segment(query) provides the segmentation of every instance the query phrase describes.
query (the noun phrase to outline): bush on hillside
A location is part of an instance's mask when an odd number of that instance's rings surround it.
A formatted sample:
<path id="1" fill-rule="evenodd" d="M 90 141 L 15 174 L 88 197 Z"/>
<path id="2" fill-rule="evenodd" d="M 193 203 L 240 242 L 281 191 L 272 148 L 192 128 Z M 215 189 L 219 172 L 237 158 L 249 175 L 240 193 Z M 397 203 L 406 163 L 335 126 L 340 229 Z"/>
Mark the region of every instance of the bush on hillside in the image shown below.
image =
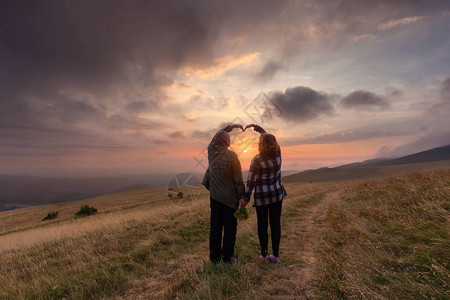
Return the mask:
<path id="1" fill-rule="evenodd" d="M 76 213 L 76 216 L 87 216 L 92 215 L 97 213 L 97 208 L 89 206 L 90 205 L 83 205 L 80 210 Z"/>
<path id="2" fill-rule="evenodd" d="M 42 219 L 42 221 L 55 219 L 58 216 L 59 212 L 57 211 L 53 212 L 49 212 L 46 217 Z"/>

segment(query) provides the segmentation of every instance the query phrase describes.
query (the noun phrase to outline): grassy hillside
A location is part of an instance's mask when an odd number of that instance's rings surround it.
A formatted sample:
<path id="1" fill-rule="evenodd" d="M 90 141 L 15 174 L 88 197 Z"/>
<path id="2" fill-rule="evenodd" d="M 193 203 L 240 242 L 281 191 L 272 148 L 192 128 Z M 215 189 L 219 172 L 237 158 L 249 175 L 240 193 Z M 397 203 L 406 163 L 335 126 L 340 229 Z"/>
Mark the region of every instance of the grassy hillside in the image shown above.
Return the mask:
<path id="1" fill-rule="evenodd" d="M 91 199 L 81 202 L 47 206 L 0 213 L 0 299 L 90 299 L 107 298 L 130 299 L 231 299 L 336 299 L 357 298 L 382 299 L 409 298 L 416 299 L 427 298 L 442 299 L 450 297 L 448 288 L 450 269 L 449 211 L 450 207 L 450 169 L 411 174 L 406 176 L 355 182 L 286 184 L 289 197 L 284 200 L 282 222 L 281 261 L 277 266 L 257 261 L 258 243 L 255 212 L 252 207 L 249 221 L 239 223 L 236 250 L 239 259 L 237 264 L 213 267 L 208 261 L 209 199 L 205 190 L 184 190 L 185 198 L 168 198 L 164 189 L 138 189 Z M 98 214 L 83 218 L 73 218 L 82 203 L 98 207 Z M 42 222 L 42 218 L 50 211 L 59 210 L 60 214 L 55 220 Z"/>
<path id="2" fill-rule="evenodd" d="M 343 181 L 377 178 L 407 174 L 413 172 L 424 171 L 443 168 L 450 168 L 450 160 L 446 160 L 444 161 L 439 161 L 419 163 L 408 163 L 392 165 L 379 165 L 375 164 L 371 165 L 359 164 L 353 164 L 332 168 L 322 168 L 314 170 L 309 170 L 283 177 L 283 181 L 288 183 L 303 182 L 320 182 Z"/>

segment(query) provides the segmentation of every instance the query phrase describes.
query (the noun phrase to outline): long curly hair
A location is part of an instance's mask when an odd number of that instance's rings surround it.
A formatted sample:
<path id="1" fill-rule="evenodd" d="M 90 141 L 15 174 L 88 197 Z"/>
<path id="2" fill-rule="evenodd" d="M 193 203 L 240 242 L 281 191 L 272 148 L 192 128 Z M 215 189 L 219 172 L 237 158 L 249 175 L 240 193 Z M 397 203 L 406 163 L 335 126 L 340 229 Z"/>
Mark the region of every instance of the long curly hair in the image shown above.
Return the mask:
<path id="1" fill-rule="evenodd" d="M 258 150 L 259 150 L 260 155 L 271 155 L 276 154 L 279 148 L 279 145 L 274 135 L 270 134 L 264 133 L 260 135 L 259 144 Z"/>

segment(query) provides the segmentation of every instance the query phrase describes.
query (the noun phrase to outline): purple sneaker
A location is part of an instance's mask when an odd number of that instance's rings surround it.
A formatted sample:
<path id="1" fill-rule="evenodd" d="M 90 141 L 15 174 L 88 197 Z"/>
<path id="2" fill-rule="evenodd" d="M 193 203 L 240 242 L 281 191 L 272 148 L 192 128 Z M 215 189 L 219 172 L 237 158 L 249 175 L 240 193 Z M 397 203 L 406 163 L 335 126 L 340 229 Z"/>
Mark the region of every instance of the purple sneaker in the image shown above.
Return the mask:
<path id="1" fill-rule="evenodd" d="M 262 261 L 268 261 L 269 257 L 266 255 L 267 256 L 259 255 L 259 259 Z"/>
<path id="2" fill-rule="evenodd" d="M 270 254 L 269 258 L 270 262 L 274 263 L 278 263 L 278 257 L 277 257 L 272 254 Z"/>

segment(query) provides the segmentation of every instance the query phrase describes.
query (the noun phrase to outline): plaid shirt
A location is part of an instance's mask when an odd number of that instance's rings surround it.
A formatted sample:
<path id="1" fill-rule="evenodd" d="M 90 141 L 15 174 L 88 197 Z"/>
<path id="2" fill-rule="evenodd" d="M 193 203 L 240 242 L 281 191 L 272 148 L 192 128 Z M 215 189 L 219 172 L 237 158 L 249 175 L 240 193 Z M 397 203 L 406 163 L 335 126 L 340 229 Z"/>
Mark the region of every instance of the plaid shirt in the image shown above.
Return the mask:
<path id="1" fill-rule="evenodd" d="M 281 150 L 279 149 L 277 155 L 270 157 L 266 156 L 256 155 L 252 161 L 251 164 L 247 180 L 247 187 L 243 198 L 248 202 L 250 199 L 253 189 L 255 189 L 253 206 L 261 206 L 280 201 L 287 195 L 286 191 L 281 181 Z"/>

